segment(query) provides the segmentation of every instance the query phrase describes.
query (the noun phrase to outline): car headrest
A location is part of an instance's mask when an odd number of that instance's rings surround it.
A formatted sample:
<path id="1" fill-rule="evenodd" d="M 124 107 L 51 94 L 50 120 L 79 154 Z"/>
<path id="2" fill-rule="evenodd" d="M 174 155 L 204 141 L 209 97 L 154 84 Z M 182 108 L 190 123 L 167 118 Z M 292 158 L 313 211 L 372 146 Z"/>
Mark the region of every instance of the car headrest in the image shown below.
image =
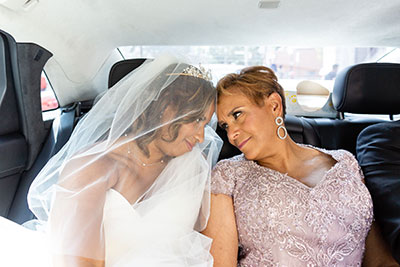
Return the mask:
<path id="1" fill-rule="evenodd" d="M 109 75 L 108 84 L 108 88 L 110 88 L 130 72 L 137 68 L 138 67 L 146 61 L 148 59 L 142 58 L 137 58 L 133 59 L 123 60 L 114 64 L 111 69 Z"/>
<path id="2" fill-rule="evenodd" d="M 341 71 L 336 78 L 332 95 L 332 99 L 334 107 L 337 111 L 364 114 L 400 114 L 400 64 L 388 63 L 368 63 L 366 64 L 360 64 L 348 67 Z"/>

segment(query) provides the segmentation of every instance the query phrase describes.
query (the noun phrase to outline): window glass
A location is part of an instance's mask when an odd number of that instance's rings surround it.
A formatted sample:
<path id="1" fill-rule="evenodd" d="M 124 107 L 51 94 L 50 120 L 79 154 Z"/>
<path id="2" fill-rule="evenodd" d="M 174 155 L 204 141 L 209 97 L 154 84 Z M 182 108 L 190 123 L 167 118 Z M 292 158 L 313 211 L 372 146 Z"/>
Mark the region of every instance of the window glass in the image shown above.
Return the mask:
<path id="1" fill-rule="evenodd" d="M 226 74 L 237 70 L 247 66 L 258 65 L 263 65 L 269 67 L 274 70 L 282 83 L 289 81 L 288 86 L 293 86 L 293 80 L 334 80 L 338 71 L 348 66 L 359 63 L 368 62 L 373 62 L 384 59 L 391 60 L 390 55 L 394 55 L 394 51 L 398 51 L 400 60 L 400 53 L 399 49 L 379 47 L 368 47 L 360 48 L 338 47 L 310 48 L 255 46 L 126 46 L 118 48 L 125 58 L 152 58 L 163 52 L 169 52 L 186 56 L 194 62 L 198 62 L 210 68 L 213 73 L 213 80 L 216 81 Z M 328 86 L 330 90 L 332 90 L 332 86 Z"/>
<path id="2" fill-rule="evenodd" d="M 46 76 L 44 72 L 42 70 L 41 78 L 41 82 L 40 86 L 41 90 L 41 101 L 42 111 L 46 111 L 56 109 L 59 107 L 58 102 L 55 96 L 53 89 Z"/>
<path id="3" fill-rule="evenodd" d="M 400 50 L 399 48 L 396 48 L 392 49 L 385 54 L 379 59 L 378 58 L 378 62 L 393 63 L 400 63 Z"/>
<path id="4" fill-rule="evenodd" d="M 125 58 L 152 58 L 163 52 L 169 52 L 187 57 L 194 63 L 201 63 L 203 67 L 211 69 L 214 84 L 226 74 L 233 72 L 248 66 L 257 65 L 266 66 L 274 70 L 287 95 L 287 99 L 293 106 L 294 115 L 303 115 L 312 114 L 316 116 L 336 116 L 335 112 L 329 102 L 334 83 L 337 73 L 345 67 L 359 63 L 376 62 L 385 58 L 392 60 L 388 57 L 396 49 L 380 47 L 323 47 L 315 48 L 268 46 L 126 46 L 118 48 Z M 314 113 L 318 110 L 324 110 L 324 112 Z M 307 90 L 312 87 L 312 90 Z"/>

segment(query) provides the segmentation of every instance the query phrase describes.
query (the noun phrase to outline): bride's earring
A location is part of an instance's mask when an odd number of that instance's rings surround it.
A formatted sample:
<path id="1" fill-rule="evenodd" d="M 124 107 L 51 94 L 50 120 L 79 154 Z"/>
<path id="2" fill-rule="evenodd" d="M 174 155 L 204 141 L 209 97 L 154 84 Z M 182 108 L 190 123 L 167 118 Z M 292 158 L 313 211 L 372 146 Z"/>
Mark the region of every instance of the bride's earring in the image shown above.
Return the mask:
<path id="1" fill-rule="evenodd" d="M 287 136 L 287 131 L 285 127 L 283 125 L 283 118 L 279 116 L 275 119 L 275 122 L 278 127 L 277 130 L 277 136 L 282 140 L 284 140 Z M 283 136 L 281 136 L 280 132 L 283 131 Z"/>

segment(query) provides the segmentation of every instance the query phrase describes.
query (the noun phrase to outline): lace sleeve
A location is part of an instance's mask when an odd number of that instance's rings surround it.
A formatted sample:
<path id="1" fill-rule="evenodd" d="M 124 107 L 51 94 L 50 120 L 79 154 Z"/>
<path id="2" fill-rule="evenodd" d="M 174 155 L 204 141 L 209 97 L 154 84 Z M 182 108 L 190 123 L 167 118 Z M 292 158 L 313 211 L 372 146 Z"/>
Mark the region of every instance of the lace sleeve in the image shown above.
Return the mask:
<path id="1" fill-rule="evenodd" d="M 236 178 L 234 172 L 235 166 L 233 166 L 232 162 L 228 160 L 225 160 L 218 162 L 212 172 L 211 182 L 211 193 L 216 194 L 224 194 L 230 196 L 232 196 L 236 181 Z"/>
<path id="2" fill-rule="evenodd" d="M 346 150 L 341 150 L 343 153 L 343 158 L 346 162 L 349 168 L 349 170 L 351 170 L 354 175 L 360 178 L 360 180 L 364 182 L 364 175 L 360 166 L 357 160 L 354 155 L 350 152 Z"/>

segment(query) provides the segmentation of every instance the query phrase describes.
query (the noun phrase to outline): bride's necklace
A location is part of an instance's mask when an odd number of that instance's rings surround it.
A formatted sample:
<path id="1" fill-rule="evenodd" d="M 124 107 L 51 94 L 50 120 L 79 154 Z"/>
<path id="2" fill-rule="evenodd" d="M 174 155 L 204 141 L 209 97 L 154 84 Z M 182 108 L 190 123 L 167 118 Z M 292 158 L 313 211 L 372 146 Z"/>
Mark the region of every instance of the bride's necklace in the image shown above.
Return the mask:
<path id="1" fill-rule="evenodd" d="M 164 163 L 164 159 L 162 159 L 159 161 L 152 163 L 145 163 L 136 156 L 134 152 L 133 154 L 131 151 L 130 142 L 128 144 L 128 151 L 127 153 L 133 157 L 138 163 L 140 163 L 141 166 L 146 167 L 147 167 L 160 164 Z M 127 136 L 126 133 L 125 136 Z"/>
<path id="2" fill-rule="evenodd" d="M 132 157 L 144 167 L 147 167 L 155 165 L 164 163 L 164 160 L 162 159 L 159 161 L 152 163 L 145 163 L 138 158 L 135 154 L 136 153 L 131 153 L 129 146 L 128 148 L 128 154 L 132 155 Z"/>

